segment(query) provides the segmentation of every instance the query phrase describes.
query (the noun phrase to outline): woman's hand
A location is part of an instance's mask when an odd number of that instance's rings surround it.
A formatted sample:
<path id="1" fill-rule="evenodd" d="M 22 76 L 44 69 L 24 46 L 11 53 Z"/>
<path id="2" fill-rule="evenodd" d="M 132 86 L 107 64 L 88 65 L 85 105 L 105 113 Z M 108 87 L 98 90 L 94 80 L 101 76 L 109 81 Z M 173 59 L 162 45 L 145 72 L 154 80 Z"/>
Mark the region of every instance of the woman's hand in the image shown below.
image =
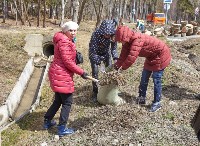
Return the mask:
<path id="1" fill-rule="evenodd" d="M 88 79 L 87 76 L 89 75 L 85 72 L 80 76 L 84 79 Z"/>

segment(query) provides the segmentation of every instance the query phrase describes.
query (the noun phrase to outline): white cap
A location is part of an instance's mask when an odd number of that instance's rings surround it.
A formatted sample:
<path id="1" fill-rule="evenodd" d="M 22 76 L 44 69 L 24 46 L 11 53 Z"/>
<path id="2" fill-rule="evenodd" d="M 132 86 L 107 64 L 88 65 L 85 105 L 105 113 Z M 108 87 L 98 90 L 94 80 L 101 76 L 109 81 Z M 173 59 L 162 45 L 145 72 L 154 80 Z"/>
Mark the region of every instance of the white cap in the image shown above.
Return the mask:
<path id="1" fill-rule="evenodd" d="M 67 31 L 71 29 L 72 30 L 77 30 L 79 27 L 77 23 L 72 21 L 69 21 L 65 23 L 61 26 L 63 32 L 65 33 Z"/>

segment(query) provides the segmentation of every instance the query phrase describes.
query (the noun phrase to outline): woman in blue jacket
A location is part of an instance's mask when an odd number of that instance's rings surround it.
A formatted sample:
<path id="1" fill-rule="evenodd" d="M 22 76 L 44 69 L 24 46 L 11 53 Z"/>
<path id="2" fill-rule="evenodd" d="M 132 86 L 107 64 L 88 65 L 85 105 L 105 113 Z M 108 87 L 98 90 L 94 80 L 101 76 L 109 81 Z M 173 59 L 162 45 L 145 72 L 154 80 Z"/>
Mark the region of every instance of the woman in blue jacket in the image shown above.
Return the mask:
<path id="1" fill-rule="evenodd" d="M 89 57 L 91 65 L 92 71 L 92 76 L 97 79 L 98 79 L 99 66 L 101 63 L 102 61 L 105 65 L 105 67 L 111 66 L 112 64 L 112 58 L 114 62 L 115 63 L 118 57 L 117 50 L 117 43 L 111 40 L 115 33 L 115 22 L 112 20 L 104 20 L 100 25 L 100 27 L 95 30 L 92 35 L 91 38 L 89 45 Z M 92 98 L 95 103 L 97 100 L 98 88 L 96 83 L 94 81 L 93 84 L 93 91 Z"/>

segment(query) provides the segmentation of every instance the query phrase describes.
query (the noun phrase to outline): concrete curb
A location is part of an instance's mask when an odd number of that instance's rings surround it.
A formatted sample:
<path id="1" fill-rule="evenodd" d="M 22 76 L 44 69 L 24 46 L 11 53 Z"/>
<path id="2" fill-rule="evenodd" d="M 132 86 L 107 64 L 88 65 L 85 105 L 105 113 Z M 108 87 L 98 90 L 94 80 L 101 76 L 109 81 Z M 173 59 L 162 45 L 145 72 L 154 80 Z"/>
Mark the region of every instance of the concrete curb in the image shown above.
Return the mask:
<path id="1" fill-rule="evenodd" d="M 45 81 L 46 75 L 47 75 L 50 64 L 48 63 L 47 62 L 46 67 L 43 71 L 41 75 L 42 76 L 39 87 L 39 90 L 36 97 L 35 101 L 28 110 L 23 113 L 21 113 L 21 116 L 15 119 L 12 119 L 15 111 L 16 111 L 22 98 L 23 93 L 26 88 L 33 73 L 34 69 L 34 58 L 32 57 L 28 61 L 16 84 L 6 100 L 5 104 L 0 107 L 0 133 L 14 123 L 20 119 L 27 114 L 32 112 L 39 105 L 41 93 L 42 88 Z M 34 56 L 36 54 L 43 54 L 42 52 L 48 53 L 46 54 L 51 56 L 53 52 L 52 37 L 48 38 L 48 39 L 43 37 L 43 35 L 39 34 L 30 34 L 25 38 L 26 42 L 24 49 L 29 55 L 32 54 L 31 56 Z M 46 44 L 45 50 L 43 50 L 44 44 Z M 11 118 L 11 122 L 9 121 Z"/>
<path id="2" fill-rule="evenodd" d="M 0 127 L 6 124 L 7 123 L 9 118 L 13 115 L 19 104 L 24 90 L 25 89 L 28 82 L 33 72 L 34 68 L 33 62 L 33 58 L 32 58 L 30 59 L 29 59 L 25 67 L 18 80 L 13 89 L 9 95 L 4 105 L 0 107 Z"/>
<path id="3" fill-rule="evenodd" d="M 18 86 L 13 88 L 17 88 L 15 89 L 13 89 L 12 92 L 16 92 L 16 91 L 19 87 L 17 87 L 23 84 L 24 89 L 20 87 L 23 90 L 17 91 L 20 93 L 16 94 L 14 94 L 16 96 L 11 98 L 15 98 L 17 99 L 12 101 L 12 105 L 15 105 L 10 107 L 9 102 L 6 101 L 7 104 L 0 107 L 0 116 L 2 116 L 3 117 L 0 122 L 0 132 L 1 132 L 6 129 L 11 125 L 13 124 L 29 113 L 32 113 L 36 108 L 39 105 L 40 101 L 41 93 L 43 85 L 44 85 L 45 79 L 47 75 L 50 64 L 48 63 L 47 63 L 42 79 L 40 87 L 38 92 L 37 97 L 34 103 L 30 108 L 31 109 L 23 113 L 22 114 L 21 116 L 9 123 L 8 121 L 10 117 L 13 113 L 9 112 L 11 111 L 15 111 L 16 110 L 11 107 L 16 107 L 16 109 L 19 102 L 14 104 L 13 102 L 18 100 L 21 101 L 18 99 L 20 94 L 20 96 L 22 95 L 24 90 L 33 72 L 34 66 L 32 65 L 33 63 L 33 59 L 30 59 L 27 63 L 26 67 L 24 69 L 23 73 L 26 73 L 27 77 L 26 78 L 26 83 L 24 82 L 22 83 L 20 79 L 19 80 L 18 82 L 21 82 L 16 84 L 16 86 Z M 20 78 L 25 76 L 21 75 Z M 11 95 L 13 96 L 13 94 L 13 93 L 9 95 Z M 17 97 L 16 95 L 18 95 Z"/>

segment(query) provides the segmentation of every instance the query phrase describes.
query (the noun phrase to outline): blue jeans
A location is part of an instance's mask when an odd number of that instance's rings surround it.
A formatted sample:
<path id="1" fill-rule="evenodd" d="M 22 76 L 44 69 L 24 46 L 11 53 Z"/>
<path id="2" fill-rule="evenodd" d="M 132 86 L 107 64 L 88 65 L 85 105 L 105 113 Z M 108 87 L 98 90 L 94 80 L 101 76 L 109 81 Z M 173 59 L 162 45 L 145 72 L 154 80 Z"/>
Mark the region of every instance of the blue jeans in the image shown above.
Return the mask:
<path id="1" fill-rule="evenodd" d="M 161 98 L 162 87 L 162 83 L 161 79 L 163 75 L 164 69 L 159 71 L 150 71 L 143 69 L 142 74 L 142 75 L 139 88 L 139 97 L 145 97 L 146 99 L 146 93 L 149 80 L 149 79 L 152 73 L 152 76 L 154 84 L 154 99 L 153 103 L 160 102 Z"/>
<path id="2" fill-rule="evenodd" d="M 145 28 L 144 25 L 140 25 L 139 30 L 142 32 L 144 32 Z"/>

